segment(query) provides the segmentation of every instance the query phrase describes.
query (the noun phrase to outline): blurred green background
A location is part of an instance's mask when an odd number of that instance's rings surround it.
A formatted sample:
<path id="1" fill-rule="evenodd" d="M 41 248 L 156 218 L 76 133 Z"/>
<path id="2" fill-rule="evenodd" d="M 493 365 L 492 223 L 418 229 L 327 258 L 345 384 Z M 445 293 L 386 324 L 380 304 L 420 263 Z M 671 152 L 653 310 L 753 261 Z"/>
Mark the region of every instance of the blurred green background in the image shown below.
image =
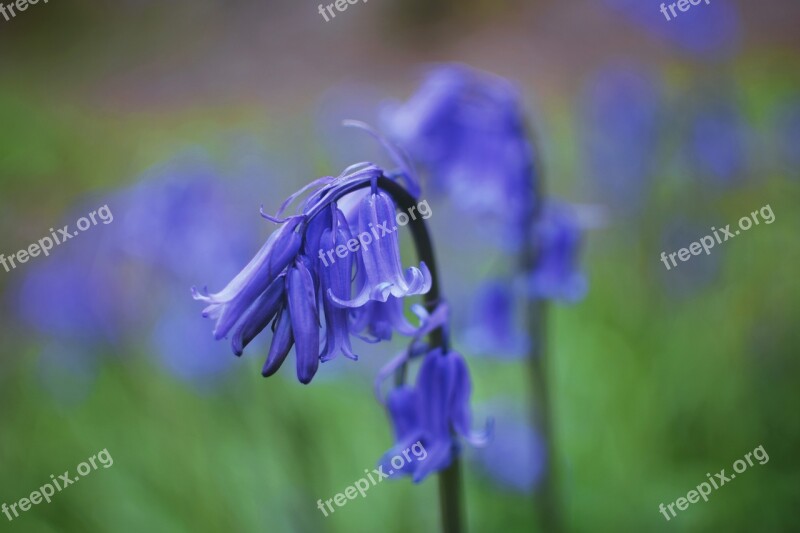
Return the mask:
<path id="1" fill-rule="evenodd" d="M 436 531 L 438 519 L 436 480 L 384 482 L 325 519 L 315 505 L 352 485 L 393 444 L 388 421 L 372 393 L 373 374 L 403 343 L 363 347 L 362 361 L 335 360 L 307 387 L 297 384 L 290 364 L 272 379 L 262 379 L 263 343 L 237 360 L 223 343 L 208 348 L 210 328 L 187 290 L 194 284 L 216 290 L 252 255 L 271 229 L 257 216 L 260 204 L 272 213 L 288 193 L 317 176 L 336 174 L 349 163 L 381 156 L 356 134 L 332 129 L 341 117 L 377 121 L 382 100 L 408 98 L 428 62 L 459 61 L 513 79 L 524 94 L 542 156 L 546 190 L 603 215 L 588 236 L 582 264 L 591 288 L 585 301 L 553 309 L 549 337 L 558 480 L 568 531 L 794 531 L 800 494 L 798 374 L 800 150 L 799 5 L 788 0 L 761 5 L 714 2 L 666 23 L 652 4 L 645 11 L 627 2 L 374 1 L 356 4 L 326 23 L 313 2 L 121 1 L 38 4 L 9 21 L 0 19 L 0 252 L 7 256 L 107 202 L 116 218 L 9 272 L 0 271 L 0 502 L 12 503 L 106 447 L 115 461 L 12 521 L 0 516 L 0 529 L 12 531 Z M 457 302 L 468 302 L 477 285 L 508 260 L 499 250 L 487 254 L 477 235 L 481 222 L 445 206 L 456 199 L 430 200 L 445 289 Z M 498 484 L 470 459 L 464 469 L 470 530 L 537 531 L 531 495 Z M 521 362 L 474 354 L 455 332 L 455 344 L 469 359 L 478 407 L 502 400 L 525 406 L 528 387 Z M 768 203 L 777 218 L 668 272 L 658 258 Z M 669 522 L 657 511 L 761 444 L 770 457 Z M 159 195 L 172 175 L 214 175 L 213 185 L 197 197 L 183 190 L 164 208 Z M 228 229 L 217 241 L 203 242 L 203 232 L 219 224 Z M 218 272 L 203 267 L 222 262 L 219 244 L 230 247 Z M 171 255 L 165 262 L 136 237 Z M 97 250 L 114 249 L 113 261 Z"/>

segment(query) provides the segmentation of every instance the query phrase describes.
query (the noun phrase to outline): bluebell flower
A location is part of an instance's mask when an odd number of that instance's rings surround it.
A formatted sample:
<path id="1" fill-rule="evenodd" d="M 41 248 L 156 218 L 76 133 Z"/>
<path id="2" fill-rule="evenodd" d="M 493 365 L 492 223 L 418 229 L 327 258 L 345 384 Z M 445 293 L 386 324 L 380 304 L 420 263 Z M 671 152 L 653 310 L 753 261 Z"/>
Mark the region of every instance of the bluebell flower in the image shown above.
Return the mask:
<path id="1" fill-rule="evenodd" d="M 579 254 L 581 249 L 582 231 L 578 218 L 572 208 L 568 205 L 549 201 L 545 206 L 542 215 L 536 224 L 534 234 L 535 244 L 538 254 L 536 265 L 528 275 L 529 289 L 531 295 L 538 298 L 561 300 L 568 302 L 574 302 L 582 298 L 586 293 L 588 286 L 585 276 L 579 271 Z"/>
<path id="2" fill-rule="evenodd" d="M 547 455 L 545 442 L 529 421 L 520 413 L 520 409 L 510 401 L 492 402 L 487 408 L 491 410 L 494 422 L 491 441 L 471 454 L 481 472 L 490 480 L 502 487 L 515 492 L 528 493 L 534 490 L 540 482 L 547 467 Z"/>
<path id="3" fill-rule="evenodd" d="M 746 175 L 749 130 L 746 123 L 734 104 L 716 101 L 702 106 L 692 120 L 688 137 L 690 158 L 699 176 L 712 178 L 716 183 L 723 185 L 731 185 L 741 180 Z"/>
<path id="4" fill-rule="evenodd" d="M 149 344 L 159 361 L 170 374 L 195 386 L 203 387 L 214 385 L 233 368 L 231 358 L 225 357 L 226 349 L 205 333 L 205 324 L 197 319 L 194 307 L 191 302 L 185 301 L 185 285 L 178 295 L 176 288 L 171 287 L 165 291 L 161 300 L 162 309 L 149 335 Z"/>
<path id="5" fill-rule="evenodd" d="M 356 360 L 349 337 L 366 328 L 377 337 L 385 338 L 391 334 L 385 328 L 394 327 L 407 331 L 403 322 L 391 314 L 396 304 L 387 300 L 426 293 L 431 287 L 431 275 L 424 263 L 403 272 L 396 229 L 387 227 L 395 218 L 396 207 L 390 196 L 377 187 L 377 178 L 385 175 L 381 169 L 367 163 L 350 166 L 339 177 L 322 177 L 290 196 L 274 216 L 262 212 L 262 216 L 281 225 L 244 269 L 221 292 L 210 294 L 193 289 L 194 298 L 207 303 L 202 315 L 215 319 L 214 338 L 219 339 L 230 337 L 233 352 L 240 356 L 246 346 L 270 324 L 274 335 L 262 374 L 269 377 L 280 368 L 291 349 L 295 348 L 298 379 L 305 384 L 311 381 L 321 363 L 340 355 Z M 340 203 L 357 212 L 355 227 L 340 207 Z M 284 216 L 284 212 L 302 195 L 295 215 Z M 394 179 L 413 180 L 411 172 L 401 172 Z M 360 189 L 368 186 L 372 189 L 364 195 Z M 336 258 L 325 253 L 336 249 Z M 371 301 L 387 307 L 370 306 Z"/>
<path id="6" fill-rule="evenodd" d="M 297 375 L 300 382 L 306 384 L 310 382 L 317 370 L 319 365 L 320 325 L 319 313 L 317 307 L 317 299 L 316 280 L 308 266 L 308 260 L 301 256 L 288 271 L 286 278 L 287 308 L 290 318 L 295 343 L 297 371 Z"/>
<path id="7" fill-rule="evenodd" d="M 713 61 L 721 61 L 729 58 L 736 52 L 741 39 L 741 23 L 738 8 L 734 3 L 722 2 L 701 3 L 685 12 L 675 9 L 676 16 L 667 8 L 672 2 L 666 2 L 666 16 L 660 10 L 664 0 L 602 0 L 607 5 L 615 9 L 623 16 L 639 25 L 657 40 L 667 41 L 668 45 L 695 58 Z"/>
<path id="8" fill-rule="evenodd" d="M 431 285 L 431 275 L 425 263 L 421 262 L 419 268 L 411 267 L 404 272 L 400 259 L 398 234 L 394 225 L 396 207 L 393 200 L 385 192 L 378 190 L 364 197 L 359 208 L 358 227 L 355 233 L 359 236 L 361 246 L 358 254 L 359 264 L 356 280 L 357 294 L 352 299 L 340 298 L 329 290 L 328 295 L 334 303 L 347 307 L 360 307 L 371 300 L 384 302 L 391 296 L 399 298 L 427 293 Z"/>
<path id="9" fill-rule="evenodd" d="M 584 154 L 584 171 L 591 179 L 603 201 L 612 204 L 616 212 L 634 212 L 645 203 L 651 188 L 653 174 L 656 170 L 661 106 L 659 90 L 648 72 L 639 68 L 627 66 L 604 68 L 589 79 L 583 93 L 580 108 L 580 129 Z"/>
<path id="10" fill-rule="evenodd" d="M 461 65 L 442 65 L 430 71 L 419 90 L 404 104 L 386 110 L 386 123 L 392 137 L 429 171 L 432 191 L 444 191 L 458 199 L 462 208 L 489 214 L 508 222 L 512 232 L 523 225 L 533 211 L 533 193 L 534 153 L 527 136 L 521 100 L 515 87 L 502 78 Z M 512 240 L 520 235 L 508 235 Z"/>
<path id="11" fill-rule="evenodd" d="M 464 333 L 464 340 L 474 352 L 499 357 L 519 357 L 527 353 L 530 341 L 518 322 L 520 315 L 516 295 L 521 291 L 516 291 L 510 282 L 499 280 L 491 280 L 480 286 L 477 290 L 473 305 L 473 315 Z"/>
<path id="12" fill-rule="evenodd" d="M 203 311 L 203 316 L 215 319 L 214 337 L 218 340 L 227 337 L 231 329 L 243 316 L 260 295 L 277 279 L 279 275 L 297 256 L 302 241 L 301 237 L 295 230 L 303 219 L 302 217 L 292 217 L 275 232 L 271 236 L 245 268 L 220 292 L 212 294 L 204 294 L 193 288 L 193 295 L 196 300 L 205 301 L 208 305 Z M 250 319 L 256 320 L 251 314 Z"/>
<path id="13" fill-rule="evenodd" d="M 31 265 L 25 273 L 19 289 L 16 293 L 20 315 L 23 323 L 45 336 L 82 342 L 88 345 L 94 345 L 117 342 L 131 324 L 131 318 L 122 302 L 135 300 L 136 294 L 128 290 L 117 274 L 124 264 L 113 253 L 113 248 L 102 242 L 100 234 L 91 235 L 87 234 L 56 248 L 46 260 Z"/>
<path id="14" fill-rule="evenodd" d="M 447 468 L 459 450 L 459 445 L 454 435 L 458 435 L 476 445 L 485 444 L 485 436 L 471 431 L 471 410 L 469 404 L 471 392 L 471 383 L 467 366 L 462 356 L 455 351 L 436 348 L 426 354 L 416 380 L 415 387 L 402 386 L 391 391 L 386 400 L 387 409 L 394 429 L 396 445 L 382 458 L 381 463 L 387 463 L 391 457 L 401 452 L 418 440 L 427 452 L 426 460 L 414 463 L 408 462 L 397 474 L 410 474 L 415 482 L 420 482 L 430 474 Z"/>

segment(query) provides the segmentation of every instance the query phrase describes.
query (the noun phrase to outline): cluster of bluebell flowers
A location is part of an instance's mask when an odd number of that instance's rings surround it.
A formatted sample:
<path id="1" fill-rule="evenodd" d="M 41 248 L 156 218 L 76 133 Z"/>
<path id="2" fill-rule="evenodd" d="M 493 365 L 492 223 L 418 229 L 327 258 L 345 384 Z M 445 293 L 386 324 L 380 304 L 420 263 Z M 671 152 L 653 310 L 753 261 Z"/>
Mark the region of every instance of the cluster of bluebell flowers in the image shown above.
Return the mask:
<path id="1" fill-rule="evenodd" d="M 261 213 L 264 217 L 280 225 L 246 267 L 221 291 L 211 294 L 193 289 L 194 298 L 208 303 L 202 314 L 216 320 L 214 335 L 216 339 L 230 338 L 233 351 L 237 356 L 270 323 L 273 337 L 263 372 L 266 377 L 278 371 L 293 346 L 297 356 L 297 377 L 303 383 L 310 383 L 320 363 L 341 355 L 356 360 L 349 337 L 365 332 L 380 340 L 390 337 L 392 329 L 410 333 L 408 323 L 403 319 L 400 298 L 427 293 L 431 286 L 431 275 L 424 262 L 404 270 L 401 263 L 398 238 L 395 233 L 331 265 L 322 266 L 316 251 L 347 244 L 355 234 L 366 231 L 395 214 L 396 206 L 391 197 L 376 185 L 384 173 L 379 167 L 368 164 L 350 166 L 341 176 L 320 178 L 291 196 L 274 217 Z M 281 218 L 287 207 L 305 193 L 306 198 L 298 207 L 296 214 Z"/>
<path id="2" fill-rule="evenodd" d="M 461 435 L 475 443 L 483 441 L 480 435 L 470 434 L 470 380 L 464 357 L 449 348 L 444 332 L 447 327 L 447 307 L 436 294 L 434 278 L 425 262 L 403 269 L 397 233 L 393 233 L 329 265 L 323 265 L 315 251 L 346 245 L 356 235 L 370 232 L 380 223 L 395 216 L 397 205 L 387 186 L 407 200 L 415 198 L 408 191 L 419 191 L 411 171 L 396 172 L 391 179 L 376 165 L 365 163 L 350 166 L 340 177 L 321 177 L 288 198 L 273 217 L 262 212 L 263 217 L 280 225 L 250 262 L 225 288 L 214 294 L 192 288 L 194 298 L 207 304 L 202 315 L 216 320 L 213 334 L 216 339 L 229 338 L 236 356 L 269 324 L 274 333 L 262 374 L 266 377 L 277 372 L 294 346 L 298 380 L 306 385 L 312 380 L 320 364 L 340 355 L 357 360 L 351 344 L 352 335 L 370 342 L 390 339 L 394 331 L 413 337 L 408 350 L 385 366 L 377 378 L 380 383 L 390 374 L 405 375 L 405 367 L 414 357 L 425 356 L 414 387 L 400 381 L 386 402 L 400 447 L 411 437 L 431 450 L 430 460 L 406 466 L 416 482 L 448 466 L 459 449 L 454 435 Z M 410 296 L 435 294 L 426 307 L 413 305 L 421 324 L 415 328 L 404 316 L 403 299 Z M 284 216 L 285 210 L 295 201 L 299 203 L 294 215 Z M 436 342 L 425 342 L 422 337 L 435 334 Z"/>
<path id="3" fill-rule="evenodd" d="M 512 293 L 527 298 L 573 302 L 583 297 L 587 286 L 578 261 L 582 245 L 583 223 L 570 205 L 543 196 L 541 180 L 537 173 L 537 157 L 526 125 L 523 101 L 517 88 L 506 79 L 459 64 L 445 64 L 431 69 L 417 91 L 405 102 L 387 107 L 383 115 L 388 132 L 430 176 L 432 190 L 444 192 L 458 200 L 458 205 L 467 210 L 475 210 L 498 222 L 505 247 L 524 254 L 526 250 L 534 250 L 534 257 L 514 273 L 513 280 L 493 279 L 477 292 L 475 319 L 467 332 L 476 350 L 519 356 L 531 346 L 530 341 L 517 323 Z"/>

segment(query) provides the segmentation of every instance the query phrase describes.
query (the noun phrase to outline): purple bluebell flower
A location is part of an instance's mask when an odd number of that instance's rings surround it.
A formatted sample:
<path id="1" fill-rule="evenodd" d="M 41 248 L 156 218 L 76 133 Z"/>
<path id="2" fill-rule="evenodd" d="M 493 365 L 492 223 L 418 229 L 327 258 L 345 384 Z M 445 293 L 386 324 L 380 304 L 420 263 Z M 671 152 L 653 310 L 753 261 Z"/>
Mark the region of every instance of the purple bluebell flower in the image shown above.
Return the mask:
<path id="1" fill-rule="evenodd" d="M 520 409 L 511 400 L 494 402 L 485 407 L 491 411 L 494 422 L 491 440 L 483 447 L 476 449 L 471 455 L 484 476 L 498 485 L 509 490 L 522 493 L 529 493 L 535 489 L 541 480 L 547 466 L 547 457 L 546 446 L 543 439 L 528 420 L 520 413 Z"/>
<path id="2" fill-rule="evenodd" d="M 205 332 L 205 324 L 197 319 L 193 303 L 185 300 L 185 285 L 179 296 L 176 288 L 170 286 L 162 300 L 163 311 L 159 315 L 149 336 L 150 346 L 158 357 L 159 361 L 171 375 L 197 386 L 209 386 L 218 382 L 233 367 L 231 358 L 225 356 L 226 349 Z"/>
<path id="3" fill-rule="evenodd" d="M 341 299 L 329 290 L 328 295 L 332 301 L 341 306 L 354 308 L 362 306 L 371 300 L 384 302 L 391 296 L 398 298 L 422 294 L 428 291 L 431 285 L 431 275 L 424 262 L 420 262 L 420 268 L 411 267 L 404 272 L 400 259 L 399 244 L 397 229 L 393 224 L 395 219 L 396 207 L 392 199 L 385 192 L 378 190 L 364 197 L 359 208 L 359 213 L 357 234 L 360 242 L 359 267 L 356 280 L 357 294 L 351 299 Z"/>
<path id="4" fill-rule="evenodd" d="M 671 3 L 660 0 L 603 0 L 605 4 L 616 10 L 623 16 L 642 27 L 657 40 L 666 41 L 669 46 L 696 58 L 712 61 L 718 61 L 730 58 L 737 50 L 741 37 L 741 23 L 738 9 L 734 3 L 727 2 L 704 2 L 684 12 L 672 6 L 674 13 L 669 8 Z"/>
<path id="5" fill-rule="evenodd" d="M 515 230 L 523 226 L 533 209 L 533 193 L 534 153 L 526 133 L 520 97 L 515 87 L 502 78 L 461 65 L 449 64 L 431 70 L 417 93 L 402 105 L 386 111 L 387 129 L 400 145 L 407 149 L 413 158 L 429 170 L 432 191 L 445 191 L 458 199 L 463 208 L 493 215 L 498 219 L 510 222 L 509 227 Z M 512 239 L 520 235 L 508 235 Z"/>
<path id="6" fill-rule="evenodd" d="M 303 219 L 302 217 L 291 217 L 279 230 L 272 234 L 256 255 L 240 273 L 221 291 L 212 295 L 202 293 L 193 288 L 193 297 L 208 304 L 203 311 L 204 316 L 216 319 L 214 337 L 218 340 L 226 337 L 235 324 L 241 319 L 256 300 L 295 258 L 301 245 L 301 237 L 295 230 Z"/>
<path id="7" fill-rule="evenodd" d="M 703 106 L 692 119 L 688 136 L 690 157 L 699 176 L 711 178 L 718 184 L 727 185 L 733 184 L 742 179 L 746 173 L 749 129 L 734 104 L 716 101 Z"/>
<path id="8" fill-rule="evenodd" d="M 526 353 L 529 346 L 530 340 L 523 330 L 518 322 L 521 315 L 518 308 L 521 302 L 515 296 L 521 291 L 515 291 L 512 283 L 499 280 L 490 280 L 478 288 L 473 306 L 473 314 L 464 334 L 464 340 L 474 352 L 489 355 L 495 357 L 520 357 Z"/>
<path id="9" fill-rule="evenodd" d="M 602 199 L 614 206 L 616 212 L 634 212 L 645 203 L 651 188 L 653 174 L 656 169 L 659 132 L 660 95 L 655 81 L 647 71 L 636 67 L 625 66 L 604 68 L 589 79 L 583 93 L 580 109 L 581 123 L 580 129 L 584 154 L 584 171 L 589 176 Z"/>
<path id="10" fill-rule="evenodd" d="M 321 362 L 329 361 L 339 354 L 357 360 L 350 343 L 350 336 L 366 329 L 380 339 L 390 336 L 387 326 L 410 332 L 394 313 L 396 303 L 386 301 L 424 293 L 431 288 L 431 275 L 424 263 L 403 272 L 395 227 L 388 227 L 395 219 L 396 206 L 390 197 L 375 185 L 384 172 L 373 165 L 362 163 L 348 168 L 338 177 L 323 177 L 294 193 L 283 203 L 275 216 L 265 214 L 262 208 L 262 216 L 281 225 L 246 267 L 221 292 L 210 294 L 193 289 L 194 298 L 208 303 L 202 315 L 215 319 L 214 338 L 230 337 L 233 352 L 239 356 L 246 346 L 271 323 L 273 338 L 262 374 L 267 377 L 278 371 L 293 346 L 296 354 L 298 380 L 305 384 L 311 381 Z M 357 213 L 355 230 L 338 203 Z M 295 215 L 283 217 L 290 204 L 304 195 Z M 403 172 L 395 179 L 414 180 L 411 173 Z M 366 187 L 372 188 L 366 195 L 359 190 Z M 336 250 L 336 257 L 325 253 Z M 385 306 L 368 305 L 371 301 Z M 353 282 L 357 295 L 353 297 Z"/>
<path id="11" fill-rule="evenodd" d="M 585 276 L 579 270 L 579 256 L 582 239 L 582 230 L 575 213 L 571 207 L 566 204 L 550 202 L 545 205 L 541 218 L 536 223 L 534 237 L 538 255 L 535 267 L 528 275 L 529 289 L 531 295 L 538 298 L 551 299 L 574 302 L 584 297 L 588 287 Z"/>
<path id="12" fill-rule="evenodd" d="M 324 268 L 320 268 L 323 306 L 326 328 L 325 346 L 320 360 L 324 362 L 334 358 L 340 353 L 351 359 L 358 360 L 357 355 L 353 353 L 350 342 L 350 321 L 348 309 L 336 305 L 332 297 L 347 299 L 351 296 L 353 260 L 353 254 L 348 254 L 341 258 L 337 258 L 336 262 Z M 334 250 L 338 246 L 346 246 L 352 237 L 346 220 L 343 213 L 336 208 L 332 229 L 326 229 L 321 238 L 321 249 Z"/>
<path id="13" fill-rule="evenodd" d="M 306 258 L 300 257 L 289 270 L 286 278 L 287 306 L 290 317 L 296 352 L 297 375 L 300 382 L 306 384 L 310 382 L 317 370 L 319 364 L 320 322 L 317 306 L 317 298 L 316 281 L 308 267 Z"/>
<path id="14" fill-rule="evenodd" d="M 399 473 L 412 475 L 414 482 L 420 482 L 431 473 L 447 468 L 459 450 L 459 445 L 453 434 L 458 435 L 476 445 L 485 444 L 485 436 L 471 431 L 471 412 L 469 404 L 471 392 L 471 383 L 467 366 L 462 356 L 455 351 L 436 348 L 426 353 L 413 388 L 405 386 L 392 390 L 387 397 L 387 409 L 394 429 L 396 444 L 380 462 L 387 463 L 389 458 L 406 448 L 412 443 L 419 441 L 427 452 L 427 459 L 416 463 L 407 463 Z"/>
<path id="15" fill-rule="evenodd" d="M 123 265 L 114 254 L 112 248 L 87 235 L 83 235 L 54 250 L 46 260 L 30 265 L 16 294 L 21 317 L 24 323 L 44 335 L 65 340 L 70 339 L 91 344 L 115 342 L 131 324 L 126 308 L 119 303 L 136 297 L 125 289 L 125 284 L 115 275 Z"/>

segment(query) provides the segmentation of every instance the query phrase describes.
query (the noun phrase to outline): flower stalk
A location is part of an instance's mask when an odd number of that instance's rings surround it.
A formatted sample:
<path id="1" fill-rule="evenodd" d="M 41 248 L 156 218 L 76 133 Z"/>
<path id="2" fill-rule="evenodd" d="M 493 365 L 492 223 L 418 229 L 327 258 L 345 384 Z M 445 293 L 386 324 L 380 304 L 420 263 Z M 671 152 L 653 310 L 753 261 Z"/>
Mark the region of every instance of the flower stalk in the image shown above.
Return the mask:
<path id="1" fill-rule="evenodd" d="M 455 455 L 449 467 L 439 473 L 439 495 L 442 529 L 443 533 L 464 533 L 461 479 L 461 467 L 459 458 Z M 409 227 L 412 235 L 419 260 L 425 262 L 431 272 L 432 282 L 430 290 L 423 296 L 426 309 L 432 313 L 440 302 L 440 298 L 437 266 L 429 233 L 423 219 L 419 218 L 412 221 Z M 394 181 L 381 177 L 377 185 L 390 195 L 401 210 L 416 205 L 416 199 Z M 439 327 L 432 330 L 428 336 L 428 341 L 431 348 L 442 348 L 446 354 L 448 342 L 444 329 Z M 404 363 L 396 372 L 396 384 L 401 384 L 405 381 L 406 367 Z"/>

